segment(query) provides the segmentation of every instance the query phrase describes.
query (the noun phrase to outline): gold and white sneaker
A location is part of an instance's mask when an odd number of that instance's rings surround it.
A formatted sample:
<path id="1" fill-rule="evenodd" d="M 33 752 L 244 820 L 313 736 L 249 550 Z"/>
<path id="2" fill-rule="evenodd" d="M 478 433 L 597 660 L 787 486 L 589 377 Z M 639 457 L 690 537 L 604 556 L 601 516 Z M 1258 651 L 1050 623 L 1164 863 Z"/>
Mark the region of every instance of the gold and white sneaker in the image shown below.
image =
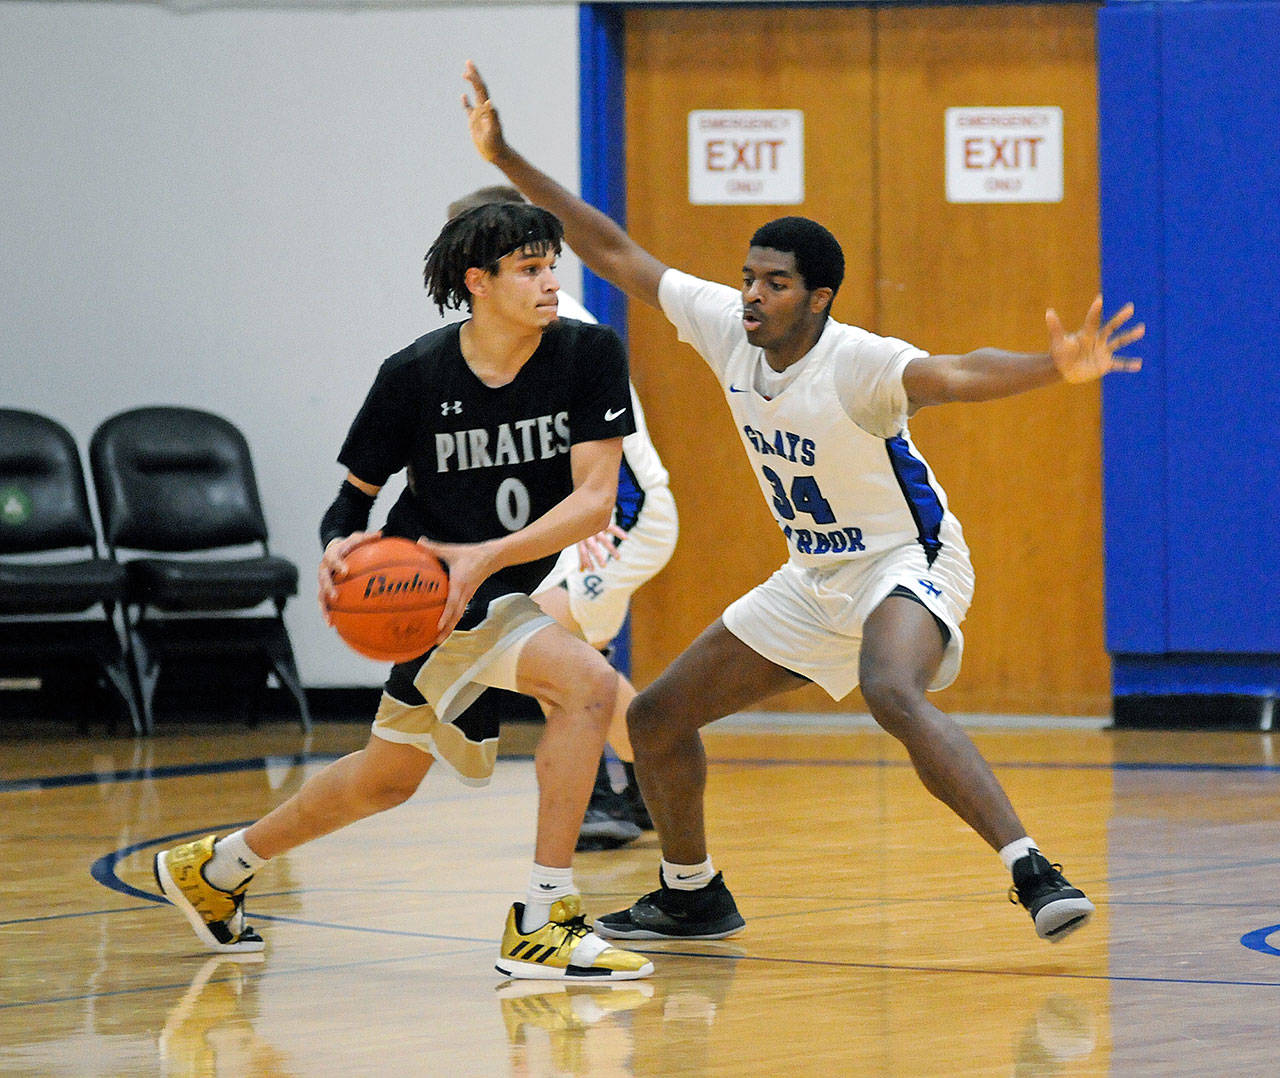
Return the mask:
<path id="1" fill-rule="evenodd" d="M 582 914 L 580 896 L 570 895 L 553 903 L 549 920 L 539 928 L 527 934 L 518 930 L 525 904 L 515 902 L 508 913 L 496 969 L 507 976 L 516 979 L 571 979 L 575 981 L 618 981 L 649 977 L 654 971 L 653 963 L 643 956 L 611 946 L 591 930 Z"/>
<path id="2" fill-rule="evenodd" d="M 198 937 L 210 950 L 222 953 L 258 952 L 264 949 L 264 940 L 249 926 L 245 925 L 243 904 L 249 878 L 231 893 L 215 887 L 206 880 L 203 870 L 212 858 L 215 836 L 210 836 L 158 853 L 153 864 L 156 881 L 164 895 L 184 914 Z"/>

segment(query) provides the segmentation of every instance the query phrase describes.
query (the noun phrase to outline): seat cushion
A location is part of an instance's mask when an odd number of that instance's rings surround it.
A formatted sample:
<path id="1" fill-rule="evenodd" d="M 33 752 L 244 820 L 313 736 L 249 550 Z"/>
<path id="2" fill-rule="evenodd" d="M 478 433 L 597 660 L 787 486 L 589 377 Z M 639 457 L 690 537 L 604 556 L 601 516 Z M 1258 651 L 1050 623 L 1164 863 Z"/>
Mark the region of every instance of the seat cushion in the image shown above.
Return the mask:
<path id="1" fill-rule="evenodd" d="M 144 603 L 163 611 L 203 611 L 242 610 L 254 607 L 266 600 L 283 600 L 297 593 L 298 573 L 296 566 L 285 558 L 270 555 L 255 558 L 223 560 L 192 560 L 141 558 L 127 562 L 128 596 L 131 602 Z"/>
<path id="2" fill-rule="evenodd" d="M 119 601 L 124 596 L 126 576 L 123 566 L 108 559 L 94 558 L 74 562 L 33 564 L 7 561 L 0 562 L 0 614 L 8 615 L 74 613 L 85 611 L 100 602 L 107 603 Z"/>

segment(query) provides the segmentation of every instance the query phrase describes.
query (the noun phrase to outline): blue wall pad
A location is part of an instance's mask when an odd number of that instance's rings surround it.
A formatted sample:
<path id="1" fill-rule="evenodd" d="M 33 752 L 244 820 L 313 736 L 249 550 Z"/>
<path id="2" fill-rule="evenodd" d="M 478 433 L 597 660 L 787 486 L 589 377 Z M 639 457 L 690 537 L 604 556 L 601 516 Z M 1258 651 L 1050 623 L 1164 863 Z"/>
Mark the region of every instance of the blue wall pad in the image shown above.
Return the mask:
<path id="1" fill-rule="evenodd" d="M 1104 386 L 1104 468 L 1107 565 L 1107 643 L 1115 658 L 1115 692 L 1262 692 L 1280 663 L 1280 577 L 1272 551 L 1280 513 L 1280 365 L 1274 355 L 1280 335 L 1280 228 L 1280 78 L 1280 3 L 1112 3 L 1098 13 L 1103 290 L 1110 309 L 1132 297 L 1149 333 L 1138 349 L 1147 364 L 1137 377 L 1108 379 Z"/>

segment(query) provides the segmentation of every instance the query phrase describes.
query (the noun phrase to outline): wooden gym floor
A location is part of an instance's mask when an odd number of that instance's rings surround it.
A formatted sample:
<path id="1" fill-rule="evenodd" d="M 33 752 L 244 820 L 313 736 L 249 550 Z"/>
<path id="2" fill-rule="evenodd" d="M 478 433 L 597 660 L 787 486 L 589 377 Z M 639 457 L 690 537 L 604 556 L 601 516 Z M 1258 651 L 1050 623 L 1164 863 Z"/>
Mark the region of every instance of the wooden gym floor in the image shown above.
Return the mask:
<path id="1" fill-rule="evenodd" d="M 298 850 L 259 873 L 248 907 L 269 948 L 254 962 L 202 954 L 182 917 L 158 900 L 149 862 L 157 847 L 257 818 L 331 758 L 364 743 L 366 724 L 320 723 L 309 737 L 286 722 L 259 727 L 166 725 L 148 740 L 0 727 L 0 1073 L 20 1075 L 873 1076 L 1274 1075 L 1274 1018 L 1280 1010 L 1280 858 L 1276 837 L 1280 790 L 1270 734 L 1117 731 L 1036 721 L 1022 728 L 971 729 L 1037 839 L 1099 906 L 1093 924 L 1055 947 L 1036 939 L 1027 914 L 1006 901 L 1007 878 L 994 854 L 924 793 L 896 743 L 863 723 L 762 727 L 742 715 L 708 732 L 712 849 L 749 923 L 739 938 L 715 943 L 642 943 L 658 968 L 652 980 L 602 987 L 504 981 L 491 966 L 506 906 L 523 891 L 531 845 L 534 779 L 525 730 L 512 730 L 491 789 L 467 790 L 439 769 L 407 805 Z M 657 843 L 649 835 L 623 850 L 580 855 L 575 870 L 591 914 L 618 908 L 656 883 Z"/>

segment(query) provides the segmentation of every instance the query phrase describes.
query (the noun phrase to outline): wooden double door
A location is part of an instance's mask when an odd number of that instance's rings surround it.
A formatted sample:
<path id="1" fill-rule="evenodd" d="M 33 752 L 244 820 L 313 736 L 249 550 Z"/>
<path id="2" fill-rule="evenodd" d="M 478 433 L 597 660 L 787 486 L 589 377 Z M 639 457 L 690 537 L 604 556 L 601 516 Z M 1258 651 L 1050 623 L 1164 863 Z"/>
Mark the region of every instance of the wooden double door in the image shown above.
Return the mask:
<path id="1" fill-rule="evenodd" d="M 665 5 L 626 14 L 626 129 L 628 228 L 667 265 L 736 285 L 750 234 L 769 218 L 795 212 L 822 221 L 840 238 L 847 259 L 847 276 L 833 308 L 836 318 L 940 352 L 962 352 L 985 344 L 1036 352 L 1048 347 L 1043 312 L 1054 306 L 1069 326 L 1081 319 L 1099 284 L 1095 9 L 1092 5 L 671 8 Z M 960 678 L 937 702 L 951 711 L 1101 715 L 1110 711 L 1109 661 L 1104 648 L 1100 393 L 1096 386 L 1052 388 L 1005 401 L 927 409 L 912 420 L 912 435 L 945 489 L 971 546 L 978 584 L 965 629 L 967 654 Z M 771 573 L 786 557 L 783 539 L 764 506 L 713 377 L 660 314 L 633 303 L 629 327 L 634 377 L 679 505 L 682 535 L 674 560 L 634 599 L 633 666 L 636 683 L 644 686 L 732 600 Z M 1056 203 L 948 203 L 946 199 L 943 113 L 951 106 L 1057 106 L 1063 113 L 1063 198 Z M 795 109 L 804 112 L 804 202 L 798 206 L 691 205 L 687 195 L 687 116 L 698 109 Z M 815 688 L 776 701 L 781 710 L 861 710 L 857 694 L 837 706 Z M 1107 297 L 1110 311 L 1125 297 Z"/>

